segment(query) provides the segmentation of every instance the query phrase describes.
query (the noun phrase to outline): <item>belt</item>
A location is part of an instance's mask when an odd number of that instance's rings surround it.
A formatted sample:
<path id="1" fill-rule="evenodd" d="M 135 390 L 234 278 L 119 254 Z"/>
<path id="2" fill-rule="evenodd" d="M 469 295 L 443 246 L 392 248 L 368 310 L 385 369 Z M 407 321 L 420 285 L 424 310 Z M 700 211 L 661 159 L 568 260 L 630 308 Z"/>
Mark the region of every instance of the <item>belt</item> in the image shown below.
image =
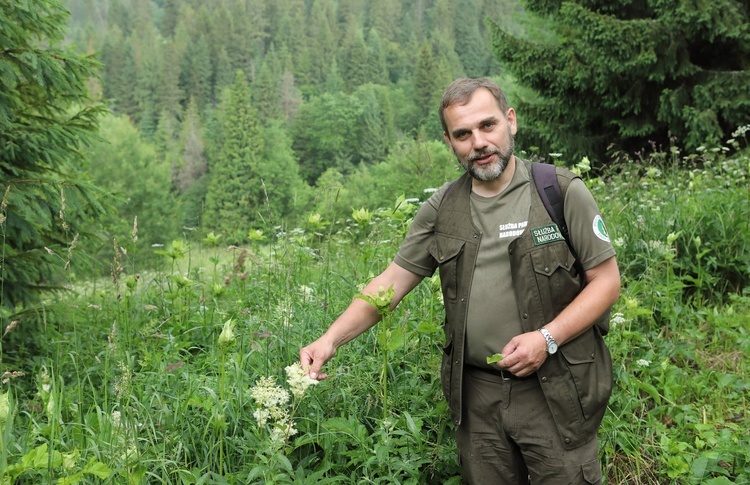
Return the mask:
<path id="1" fill-rule="evenodd" d="M 497 367 L 497 370 L 481 367 L 470 365 L 466 365 L 465 368 L 468 372 L 480 372 L 487 375 L 490 375 L 501 380 L 506 381 L 510 380 L 517 381 L 527 380 L 536 377 L 535 373 L 522 377 L 517 376 L 513 374 L 507 370 Z"/>

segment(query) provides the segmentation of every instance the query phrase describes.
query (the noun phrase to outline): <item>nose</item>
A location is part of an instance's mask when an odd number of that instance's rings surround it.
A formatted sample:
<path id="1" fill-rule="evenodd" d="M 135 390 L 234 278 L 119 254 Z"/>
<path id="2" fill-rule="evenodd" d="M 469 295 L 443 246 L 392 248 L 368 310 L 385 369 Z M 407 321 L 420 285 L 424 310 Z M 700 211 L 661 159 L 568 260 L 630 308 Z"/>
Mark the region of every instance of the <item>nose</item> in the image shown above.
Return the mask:
<path id="1" fill-rule="evenodd" d="M 472 136 L 472 146 L 475 151 L 481 151 L 485 149 L 489 146 L 489 143 L 482 132 L 476 129 Z"/>

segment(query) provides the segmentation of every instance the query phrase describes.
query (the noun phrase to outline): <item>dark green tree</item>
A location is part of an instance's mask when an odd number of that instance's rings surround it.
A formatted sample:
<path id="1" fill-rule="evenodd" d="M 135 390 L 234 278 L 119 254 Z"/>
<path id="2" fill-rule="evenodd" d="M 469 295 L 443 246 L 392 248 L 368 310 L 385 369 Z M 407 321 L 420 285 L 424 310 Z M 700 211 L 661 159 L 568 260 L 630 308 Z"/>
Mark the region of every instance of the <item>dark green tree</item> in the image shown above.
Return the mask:
<path id="1" fill-rule="evenodd" d="M 123 35 L 119 27 L 114 24 L 106 37 L 101 52 L 102 76 L 104 95 L 110 107 L 114 112 L 128 115 L 135 120 L 139 110 L 133 87 L 136 81 L 136 73 L 132 45 Z"/>
<path id="2" fill-rule="evenodd" d="M 328 168 L 335 168 L 344 173 L 348 173 L 361 159 L 359 144 L 361 129 L 360 124 L 362 112 L 362 103 L 355 97 L 340 93 L 325 93 L 301 105 L 293 126 L 294 149 L 300 164 L 302 174 L 306 181 L 311 184 Z"/>
<path id="3" fill-rule="evenodd" d="M 426 121 L 429 117 L 434 115 L 439 90 L 438 81 L 438 67 L 436 61 L 429 43 L 425 42 L 420 49 L 416 70 L 414 74 L 414 102 L 420 119 L 420 123 Z"/>
<path id="4" fill-rule="evenodd" d="M 739 126 L 748 122 L 750 109 L 750 6 L 746 1 L 688 2 L 679 0 L 629 1 L 574 1 L 527 0 L 527 9 L 545 17 L 546 26 L 558 36 L 551 42 L 539 43 L 509 35 L 496 26 L 493 30 L 493 46 L 498 57 L 520 82 L 532 88 L 541 96 L 537 99 L 525 99 L 515 104 L 525 123 L 518 139 L 526 146 L 535 145 L 556 151 L 568 150 L 575 155 L 595 155 L 603 159 L 609 145 L 632 152 L 641 148 L 650 140 L 665 145 L 672 141 L 691 149 L 703 144 L 717 144 Z"/>
<path id="5" fill-rule="evenodd" d="M 476 0 L 456 0 L 456 11 L 460 13 L 462 20 L 454 23 L 455 37 L 455 50 L 458 55 L 467 76 L 478 77 L 487 75 L 491 57 L 489 47 L 482 37 L 481 32 L 481 26 L 483 19 Z"/>
<path id="6" fill-rule="evenodd" d="M 159 113 L 168 113 L 169 115 L 179 119 L 182 111 L 182 103 L 185 93 L 180 89 L 179 82 L 181 76 L 179 55 L 176 51 L 176 46 L 171 42 L 166 44 L 162 50 L 162 57 L 160 65 L 160 73 L 156 96 L 157 109 Z"/>
<path id="7" fill-rule="evenodd" d="M 387 89 L 373 84 L 366 84 L 357 89 L 354 95 L 359 101 L 362 107 L 362 113 L 359 124 L 361 128 L 358 151 L 362 162 L 370 164 L 385 159 L 389 148 L 395 140 L 395 132 L 393 114 Z"/>
<path id="8" fill-rule="evenodd" d="M 370 61 L 368 54 L 368 50 L 361 27 L 354 21 L 350 21 L 347 32 L 344 38 L 343 43 L 339 66 L 345 85 L 347 91 L 351 92 L 358 87 L 372 80 L 372 76 Z"/>
<path id="9" fill-rule="evenodd" d="M 219 109 L 220 113 L 219 124 L 221 132 L 218 136 L 220 148 L 215 158 L 209 159 L 209 171 L 210 177 L 206 197 L 206 212 L 203 225 L 223 234 L 233 243 L 242 242 L 249 229 L 261 225 L 265 199 L 259 177 L 260 154 L 263 146 L 257 113 L 252 105 L 249 85 L 242 71 L 238 71 L 233 84 Z"/>
<path id="10" fill-rule="evenodd" d="M 68 14 L 58 1 L 40 0 L 35 2 L 0 2 L 0 140 L 0 185 L 2 192 L 0 207 L 0 241 L 2 245 L 0 256 L 0 304 L 3 319 L 8 315 L 7 310 L 26 308 L 37 301 L 43 291 L 57 287 L 75 246 L 88 238 L 86 219 L 103 212 L 94 188 L 82 182 L 80 162 L 84 145 L 96 138 L 97 118 L 104 110 L 103 105 L 91 104 L 85 82 L 94 75 L 97 64 L 94 59 L 74 54 L 60 47 Z"/>
<path id="11" fill-rule="evenodd" d="M 276 52 L 275 47 L 272 43 L 261 66 L 258 74 L 255 78 L 253 83 L 252 96 L 253 103 L 262 119 L 281 119 L 282 117 L 280 98 L 281 97 L 280 88 L 283 71 L 282 62 L 279 55 Z"/>
<path id="12" fill-rule="evenodd" d="M 191 39 L 183 56 L 180 77 L 180 82 L 179 86 L 186 96 L 195 100 L 199 111 L 202 111 L 211 104 L 212 82 L 211 83 L 212 74 L 212 69 L 210 53 L 207 41 L 202 34 L 196 39 Z"/>

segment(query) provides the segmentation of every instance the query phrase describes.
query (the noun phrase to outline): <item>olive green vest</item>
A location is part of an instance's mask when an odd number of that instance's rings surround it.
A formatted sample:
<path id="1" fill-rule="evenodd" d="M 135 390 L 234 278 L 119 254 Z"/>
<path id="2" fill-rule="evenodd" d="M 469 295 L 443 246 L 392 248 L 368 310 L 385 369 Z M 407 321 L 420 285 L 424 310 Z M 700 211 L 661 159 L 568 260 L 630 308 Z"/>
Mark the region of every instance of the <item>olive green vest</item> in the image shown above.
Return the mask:
<path id="1" fill-rule="evenodd" d="M 462 384 L 467 313 L 475 262 L 482 234 L 473 226 L 470 205 L 471 177 L 466 173 L 448 189 L 438 209 L 434 229 L 434 238 L 428 250 L 438 263 L 446 313 L 444 329 L 446 341 L 441 369 L 442 388 L 450 407 L 453 425 L 460 426 L 462 411 Z M 601 423 L 612 388 L 612 373 L 611 358 L 602 338 L 602 330 L 606 331 L 609 317 L 608 311 L 590 330 L 562 346 L 556 354 L 549 356 L 536 373 L 565 447 L 570 449 L 578 447 L 594 438 Z M 533 331 L 552 321 L 581 291 L 581 279 L 574 266 L 574 258 L 564 240 L 535 246 L 530 229 L 553 224 L 536 190 L 530 190 L 531 202 L 528 223 L 529 230 L 510 243 L 509 252 L 514 290 L 524 331 Z M 575 175 L 566 170 L 558 169 L 558 178 L 563 194 Z"/>

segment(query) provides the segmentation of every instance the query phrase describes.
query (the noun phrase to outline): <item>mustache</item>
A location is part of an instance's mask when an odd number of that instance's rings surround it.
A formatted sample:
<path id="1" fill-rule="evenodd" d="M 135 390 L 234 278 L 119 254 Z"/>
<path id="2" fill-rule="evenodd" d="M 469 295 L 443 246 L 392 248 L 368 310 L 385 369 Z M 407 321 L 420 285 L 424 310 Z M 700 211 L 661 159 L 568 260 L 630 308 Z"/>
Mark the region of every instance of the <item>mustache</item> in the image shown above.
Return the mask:
<path id="1" fill-rule="evenodd" d="M 476 152 L 469 156 L 467 159 L 468 162 L 473 162 L 481 158 L 485 157 L 489 155 L 494 154 L 500 155 L 500 151 L 497 149 L 486 149 L 479 152 Z"/>

